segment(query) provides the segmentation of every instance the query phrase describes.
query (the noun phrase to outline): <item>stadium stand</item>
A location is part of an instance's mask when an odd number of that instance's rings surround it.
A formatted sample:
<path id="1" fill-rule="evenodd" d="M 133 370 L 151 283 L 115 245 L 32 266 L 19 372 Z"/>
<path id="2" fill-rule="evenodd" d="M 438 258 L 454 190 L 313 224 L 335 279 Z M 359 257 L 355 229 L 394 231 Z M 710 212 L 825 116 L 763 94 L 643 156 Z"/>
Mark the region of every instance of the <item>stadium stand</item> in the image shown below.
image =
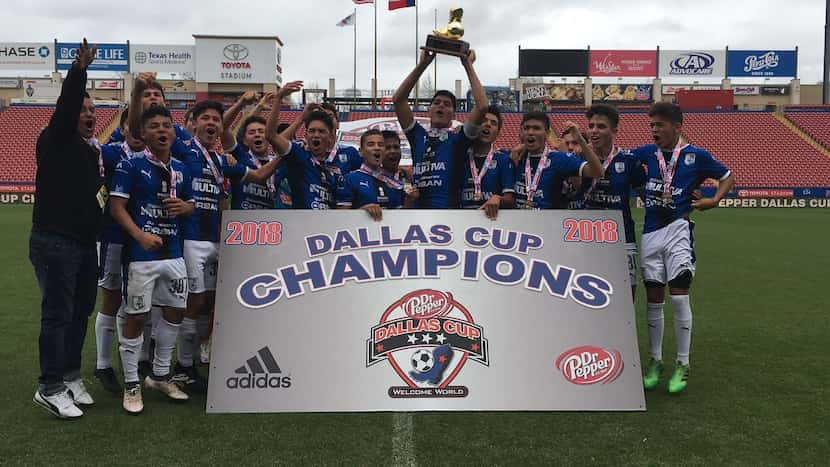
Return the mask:
<path id="1" fill-rule="evenodd" d="M 789 111 L 785 113 L 785 117 L 803 131 L 827 149 L 830 149 L 830 111 L 819 112 L 815 111 Z"/>
<path id="2" fill-rule="evenodd" d="M 0 112 L 0 161 L 0 182 L 34 183 L 36 171 L 35 154 L 35 145 L 41 129 L 47 125 L 54 110 L 53 106 L 14 105 Z M 118 114 L 118 107 L 96 107 L 97 120 L 95 134 L 100 140 L 101 134 Z"/>

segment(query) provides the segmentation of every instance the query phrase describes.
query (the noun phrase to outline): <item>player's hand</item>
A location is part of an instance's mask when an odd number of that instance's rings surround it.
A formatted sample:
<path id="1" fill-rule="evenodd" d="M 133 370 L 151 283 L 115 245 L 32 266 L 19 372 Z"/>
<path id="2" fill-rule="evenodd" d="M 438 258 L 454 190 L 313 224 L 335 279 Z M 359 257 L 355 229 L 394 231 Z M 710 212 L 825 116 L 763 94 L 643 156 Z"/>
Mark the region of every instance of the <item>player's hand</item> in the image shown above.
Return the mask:
<path id="1" fill-rule="evenodd" d="M 137 80 L 141 80 L 147 83 L 154 81 L 157 79 L 157 73 L 155 72 L 142 72 L 138 74 Z"/>
<path id="2" fill-rule="evenodd" d="M 238 162 L 236 158 L 231 154 L 225 154 L 226 159 L 229 166 L 233 166 L 237 165 Z"/>
<path id="3" fill-rule="evenodd" d="M 378 204 L 367 204 L 362 207 L 369 215 L 373 220 L 378 221 L 382 221 L 382 207 Z"/>
<path id="4" fill-rule="evenodd" d="M 165 198 L 162 202 L 169 215 L 172 217 L 177 217 L 183 215 L 187 215 L 191 210 L 191 204 L 179 198 Z"/>
<path id="5" fill-rule="evenodd" d="M 514 166 L 518 166 L 518 165 L 521 160 L 522 155 L 526 152 L 526 144 L 520 144 L 511 149 L 510 155 L 510 159 Z"/>
<path id="6" fill-rule="evenodd" d="M 693 201 L 694 200 L 698 200 L 702 199 L 702 192 L 698 189 L 696 190 L 694 190 L 691 195 Z"/>
<path id="7" fill-rule="evenodd" d="M 94 60 L 96 55 L 97 49 L 96 45 L 89 46 L 86 38 L 84 38 L 78 49 L 75 62 L 81 70 L 85 70 Z"/>
<path id="8" fill-rule="evenodd" d="M 702 198 L 700 199 L 692 200 L 691 207 L 698 210 L 703 211 L 717 207 L 717 201 L 713 198 Z"/>
<path id="9" fill-rule="evenodd" d="M 292 81 L 287 83 L 278 91 L 277 95 L 281 100 L 285 97 L 301 90 L 303 86 L 303 81 Z"/>
<path id="10" fill-rule="evenodd" d="M 434 59 L 436 54 L 433 52 L 425 49 L 421 49 L 418 65 L 425 67 L 429 65 Z"/>
<path id="11" fill-rule="evenodd" d="M 579 126 L 575 123 L 571 121 L 566 121 L 564 124 L 564 130 L 561 134 L 565 135 L 569 133 L 577 140 L 583 139 L 581 137 L 580 130 Z"/>
<path id="12" fill-rule="evenodd" d="M 304 107 L 302 117 L 303 115 L 303 118 L 307 117 L 314 111 L 320 108 L 320 105 L 317 103 L 307 103 Z"/>
<path id="13" fill-rule="evenodd" d="M 465 67 L 473 65 L 476 59 L 476 55 L 474 49 L 469 49 L 468 54 L 460 57 L 462 63 Z"/>
<path id="14" fill-rule="evenodd" d="M 399 173 L 403 174 L 404 178 L 409 181 L 412 182 L 413 178 L 413 167 L 411 166 L 401 166 L 397 169 Z"/>
<path id="15" fill-rule="evenodd" d="M 258 100 L 258 96 L 256 92 L 254 91 L 247 91 L 242 94 L 242 95 L 239 100 L 244 105 L 248 105 L 252 104 Z"/>
<path id="16" fill-rule="evenodd" d="M 275 105 L 277 93 L 273 91 L 269 91 L 271 92 L 264 93 L 260 101 L 257 106 L 261 108 L 269 107 Z"/>
<path id="17" fill-rule="evenodd" d="M 478 209 L 483 210 L 488 219 L 492 220 L 496 220 L 498 212 L 500 206 L 501 198 L 499 195 L 493 195 Z"/>
<path id="18" fill-rule="evenodd" d="M 163 243 L 162 239 L 157 235 L 145 232 L 142 233 L 138 240 L 141 247 L 146 251 L 150 252 L 162 247 Z"/>

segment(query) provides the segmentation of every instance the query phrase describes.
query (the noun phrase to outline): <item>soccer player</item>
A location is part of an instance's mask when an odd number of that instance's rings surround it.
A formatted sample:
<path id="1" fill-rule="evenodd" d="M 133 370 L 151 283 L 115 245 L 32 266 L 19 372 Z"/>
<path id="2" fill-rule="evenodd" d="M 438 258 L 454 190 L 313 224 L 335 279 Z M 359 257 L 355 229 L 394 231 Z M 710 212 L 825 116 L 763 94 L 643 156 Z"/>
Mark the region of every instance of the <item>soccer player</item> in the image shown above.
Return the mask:
<path id="1" fill-rule="evenodd" d="M 310 103 L 305 106 L 303 112 L 285 129 L 278 132 L 282 137 L 289 141 L 294 139 L 297 132 L 310 116 L 312 112 L 324 112 L 329 116 L 333 124 L 333 136 L 331 145 L 326 149 L 329 151 L 325 162 L 328 165 L 336 165 L 342 176 L 359 168 L 363 162 L 360 154 L 358 150 L 350 146 L 342 146 L 337 143 L 339 140 L 339 114 L 335 106 L 330 103 L 321 103 L 323 104 Z M 300 146 L 304 145 L 307 141 L 299 140 Z M 342 186 L 342 177 L 339 181 L 339 186 Z"/>
<path id="2" fill-rule="evenodd" d="M 184 117 L 184 128 L 187 133 L 191 135 L 195 133 L 196 128 L 195 121 L 192 116 L 192 107 L 186 110 Z"/>
<path id="3" fill-rule="evenodd" d="M 120 226 L 111 217 L 108 206 L 104 213 L 103 226 L 99 238 L 99 271 L 98 286 L 101 290 L 102 300 L 101 308 L 96 318 L 95 327 L 97 358 L 95 375 L 108 392 L 121 395 L 122 390 L 113 370 L 111 357 L 116 325 L 116 315 L 122 301 L 122 249 L 126 239 L 126 235 Z M 101 146 L 102 156 L 105 172 L 106 186 L 111 186 L 113 175 L 117 166 L 122 160 L 131 158 L 137 155 L 143 155 L 145 144 L 141 139 L 134 138 L 127 124 L 128 111 L 122 113 L 119 127 L 123 129 L 127 139 L 120 143 L 112 143 Z"/>
<path id="4" fill-rule="evenodd" d="M 364 209 L 376 221 L 382 220 L 382 209 L 399 209 L 403 207 L 404 197 L 403 184 L 398 179 L 384 171 L 381 166 L 385 150 L 385 140 L 380 130 L 371 129 L 361 134 L 360 149 L 364 162 L 358 170 L 345 175 L 344 186 L 338 190 L 337 203 L 339 209 Z"/>
<path id="5" fill-rule="evenodd" d="M 570 176 L 578 176 L 592 178 L 603 177 L 603 169 L 596 155 L 579 133 L 575 124 L 568 122 L 565 131 L 576 135 L 586 160 L 579 159 L 572 154 L 551 150 L 545 143 L 551 139 L 550 120 L 544 112 L 530 111 L 523 116 L 521 126 L 521 144 L 510 153 L 515 166 L 516 201 L 519 207 L 529 209 L 563 209 L 567 206 L 561 190 L 564 179 Z"/>
<path id="6" fill-rule="evenodd" d="M 126 248 L 129 261 L 126 291 L 125 321 L 121 331 L 119 348 L 125 380 L 123 407 L 128 413 L 137 414 L 144 409 L 138 373 L 138 361 L 143 339 L 144 324 L 152 305 L 163 307 L 163 315 L 156 328 L 156 341 L 152 375 L 145 377 L 145 386 L 158 390 L 175 400 L 187 400 L 189 396 L 177 387 L 170 375 L 171 360 L 187 300 L 187 271 L 183 256 L 179 218 L 191 215 L 194 211 L 194 198 L 191 191 L 191 179 L 184 164 L 171 157 L 171 147 L 175 139 L 172 116 L 165 107 L 151 106 L 141 114 L 140 123 L 142 137 L 148 147 L 145 155 L 122 160 L 113 175 L 111 207 L 113 217 L 132 240 Z"/>
<path id="7" fill-rule="evenodd" d="M 488 106 L 480 135 L 469 149 L 461 155 L 464 174 L 464 182 L 462 186 L 461 207 L 467 209 L 483 209 L 488 218 L 496 219 L 499 208 L 512 208 L 515 204 L 514 192 L 515 178 L 514 169 L 509 157 L 509 151 L 495 149 L 494 144 L 500 133 L 503 124 L 500 110 L 494 106 Z"/>
<path id="8" fill-rule="evenodd" d="M 41 294 L 39 349 L 40 376 L 33 402 L 60 418 L 78 418 L 84 414 L 78 406 L 94 404 L 80 376 L 82 351 L 89 317 L 95 307 L 96 295 L 96 261 L 95 244 L 97 231 L 107 195 L 101 153 L 93 142 L 96 119 L 94 105 L 86 92 L 87 68 L 95 59 L 96 47 L 89 47 L 85 38 L 62 85 L 61 92 L 49 123 L 38 138 L 36 151 L 37 161 L 36 194 L 29 247 L 29 257 L 33 266 Z"/>
<path id="9" fill-rule="evenodd" d="M 645 173 L 638 159 L 630 152 L 615 146 L 614 141 L 619 126 L 619 113 L 615 108 L 605 104 L 595 104 L 585 113 L 588 120 L 588 133 L 592 149 L 598 156 L 604 170 L 604 176 L 598 179 L 586 180 L 582 183 L 579 195 L 584 209 L 609 210 L 620 210 L 623 215 L 628 269 L 631 282 L 632 299 L 635 298 L 637 280 L 638 258 L 635 229 L 630 207 L 630 194 L 633 189 L 642 189 L 646 182 Z"/>
<path id="10" fill-rule="evenodd" d="M 430 130 L 426 129 L 417 122 L 408 103 L 408 96 L 422 74 L 434 59 L 435 54 L 423 49 L 418 64 L 399 86 L 392 98 L 397 118 L 410 144 L 414 169 L 414 182 L 417 193 L 416 207 L 423 209 L 450 209 L 459 207 L 460 182 L 463 177 L 457 154 L 464 154 L 477 138 L 484 120 L 488 102 L 473 66 L 476 57 L 474 51 L 460 58 L 469 79 L 476 104 L 465 123 L 462 131 L 455 133 L 450 128 L 455 114 L 456 98 L 450 91 L 440 90 L 435 93 L 429 108 Z"/>
<path id="11" fill-rule="evenodd" d="M 677 346 L 677 362 L 668 384 L 668 393 L 679 393 L 687 387 L 690 370 L 689 361 L 692 326 L 692 315 L 689 293 L 695 269 L 694 239 L 693 235 L 694 223 L 688 218 L 692 209 L 705 210 L 716 207 L 721 199 L 734 187 L 735 177 L 730 171 L 705 150 L 686 143 L 681 135 L 683 116 L 681 109 L 676 104 L 661 102 L 653 105 L 649 112 L 651 131 L 655 144 L 644 146 L 633 151 L 641 163 L 646 166 L 648 179 L 645 189 L 645 206 L 646 212 L 642 242 L 643 279 L 646 287 L 648 333 L 651 358 L 644 376 L 644 387 L 649 390 L 655 388 L 664 369 L 662 358 L 662 342 L 664 326 L 663 314 L 665 289 L 667 283 L 674 313 L 674 323 Z M 694 199 L 694 192 L 704 180 L 712 178 L 720 181 L 714 198 Z"/>
<path id="12" fill-rule="evenodd" d="M 562 194 L 568 209 L 583 209 L 583 199 L 581 195 L 582 187 L 582 179 L 576 175 L 563 180 L 562 190 Z M 563 151 L 570 153 L 582 158 L 582 149 L 577 138 L 574 133 L 567 130 L 561 134 L 560 140 Z M 579 133 L 583 139 L 590 142 L 587 133 L 580 131 Z"/>

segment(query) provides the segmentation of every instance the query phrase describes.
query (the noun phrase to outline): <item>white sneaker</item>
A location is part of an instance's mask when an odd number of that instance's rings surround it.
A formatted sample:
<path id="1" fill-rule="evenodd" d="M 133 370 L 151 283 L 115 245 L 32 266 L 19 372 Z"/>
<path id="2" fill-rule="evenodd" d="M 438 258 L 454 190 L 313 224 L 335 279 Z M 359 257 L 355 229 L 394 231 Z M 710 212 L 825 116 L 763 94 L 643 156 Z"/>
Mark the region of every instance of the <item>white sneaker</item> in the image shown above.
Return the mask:
<path id="1" fill-rule="evenodd" d="M 140 384 L 136 384 L 131 388 L 124 389 L 122 406 L 129 414 L 138 414 L 142 412 L 144 407 Z"/>
<path id="2" fill-rule="evenodd" d="M 82 380 L 79 377 L 77 380 L 71 381 L 63 381 L 69 391 L 76 405 L 93 405 L 95 402 L 87 390 Z"/>
<path id="3" fill-rule="evenodd" d="M 44 395 L 38 390 L 35 394 L 33 400 L 36 404 L 42 407 L 57 417 L 64 419 L 72 419 L 81 417 L 83 414 L 82 410 L 76 406 L 72 397 L 68 390 L 63 391 L 52 395 Z"/>
<path id="4" fill-rule="evenodd" d="M 146 387 L 157 390 L 165 394 L 172 399 L 177 400 L 188 400 L 189 398 L 188 394 L 184 392 L 174 383 L 167 379 L 159 380 L 154 379 L 148 376 L 145 379 L 144 383 Z"/>
<path id="5" fill-rule="evenodd" d="M 200 359 L 201 363 L 206 365 L 210 363 L 211 342 L 208 340 L 200 344 Z"/>

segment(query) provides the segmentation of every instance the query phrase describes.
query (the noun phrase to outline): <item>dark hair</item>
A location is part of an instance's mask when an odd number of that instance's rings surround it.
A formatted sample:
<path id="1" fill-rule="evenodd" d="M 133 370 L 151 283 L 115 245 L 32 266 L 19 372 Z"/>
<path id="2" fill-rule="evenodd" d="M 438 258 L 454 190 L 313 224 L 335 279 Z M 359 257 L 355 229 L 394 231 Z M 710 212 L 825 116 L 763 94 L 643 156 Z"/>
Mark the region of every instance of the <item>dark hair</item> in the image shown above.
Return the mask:
<path id="1" fill-rule="evenodd" d="M 187 109 L 184 115 L 184 122 L 186 122 L 192 118 L 193 109 L 192 108 L 188 108 L 190 109 Z"/>
<path id="2" fill-rule="evenodd" d="M 166 103 L 166 99 L 163 87 L 159 82 L 155 80 L 151 80 L 147 85 L 147 89 L 155 89 L 159 90 L 162 95 L 162 96 Z"/>
<path id="3" fill-rule="evenodd" d="M 321 110 L 314 110 L 304 121 L 305 126 L 308 127 L 312 121 L 320 121 L 332 132 L 334 132 L 334 124 L 332 118 L 325 112 Z"/>
<path id="4" fill-rule="evenodd" d="M 666 102 L 659 102 L 652 105 L 648 113 L 648 117 L 659 117 L 666 120 L 674 124 L 678 124 L 682 125 L 683 121 L 683 116 L 681 108 L 677 104 Z"/>
<path id="5" fill-rule="evenodd" d="M 595 115 L 603 116 L 607 118 L 610 123 L 612 128 L 616 128 L 619 123 L 619 113 L 616 108 L 607 104 L 595 104 L 590 107 L 585 116 L 589 120 Z"/>
<path id="6" fill-rule="evenodd" d="M 398 142 L 400 142 L 400 138 L 399 134 L 395 131 L 389 130 L 383 130 L 381 133 L 384 139 L 385 140 L 389 139 L 393 139 L 397 141 Z"/>
<path id="7" fill-rule="evenodd" d="M 128 119 L 129 115 L 129 109 L 130 108 L 126 107 L 121 114 L 119 122 L 119 128 L 123 128 Z"/>
<path id="8" fill-rule="evenodd" d="M 366 131 L 361 135 L 360 142 L 360 146 L 362 147 L 365 143 L 365 141 L 368 137 L 373 136 L 379 136 L 383 137 L 383 133 L 379 130 L 374 128 Z"/>
<path id="9" fill-rule="evenodd" d="M 539 111 L 531 111 L 524 114 L 521 123 L 522 126 L 528 121 L 533 120 L 537 120 L 543 122 L 545 130 L 550 130 L 550 120 L 547 115 L 543 112 Z"/>
<path id="10" fill-rule="evenodd" d="M 154 105 L 145 110 L 142 114 L 140 119 L 142 128 L 146 122 L 154 117 L 159 116 L 165 117 L 169 118 L 172 123 L 172 116 L 170 112 L 166 107 L 158 106 Z"/>
<path id="11" fill-rule="evenodd" d="M 219 114 L 221 120 L 224 114 L 224 109 L 223 105 L 219 102 L 214 100 L 205 100 L 200 102 L 199 102 L 191 109 L 192 119 L 195 120 L 199 118 L 201 114 L 210 109 L 216 110 Z"/>
<path id="12" fill-rule="evenodd" d="M 335 105 L 329 102 L 324 102 L 320 104 L 319 108 L 328 111 L 332 112 L 335 115 L 338 120 L 339 118 L 339 113 Z"/>
<path id="13" fill-rule="evenodd" d="M 277 128 L 277 132 L 280 133 L 281 133 L 290 127 L 291 125 L 287 123 L 280 123 Z"/>
<path id="14" fill-rule="evenodd" d="M 237 134 L 237 140 L 241 142 L 244 138 L 248 126 L 253 123 L 259 123 L 263 125 L 267 124 L 266 119 L 258 115 L 250 115 L 243 120 L 239 127 Z"/>
<path id="15" fill-rule="evenodd" d="M 489 105 L 485 113 L 493 114 L 497 117 L 499 130 L 501 130 L 503 123 L 501 112 L 500 108 L 498 106 L 494 105 Z"/>
<path id="16" fill-rule="evenodd" d="M 454 94 L 451 92 L 447 90 L 438 90 L 434 95 L 431 100 L 431 103 L 434 102 L 437 97 L 441 96 L 446 97 L 452 101 L 452 106 L 454 111 L 455 109 L 457 104 L 457 100 Z"/>
<path id="17" fill-rule="evenodd" d="M 88 92 L 84 91 L 83 95 L 85 99 L 86 98 L 90 98 L 91 100 L 91 97 Z"/>

